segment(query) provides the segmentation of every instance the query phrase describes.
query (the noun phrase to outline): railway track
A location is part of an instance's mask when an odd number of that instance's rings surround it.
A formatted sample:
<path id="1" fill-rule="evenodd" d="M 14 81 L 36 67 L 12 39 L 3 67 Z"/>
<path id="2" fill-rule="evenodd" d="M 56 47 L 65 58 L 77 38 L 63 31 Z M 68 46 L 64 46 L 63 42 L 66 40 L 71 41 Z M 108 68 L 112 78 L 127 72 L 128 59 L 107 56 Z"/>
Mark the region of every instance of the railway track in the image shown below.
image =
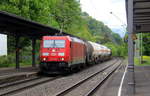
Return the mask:
<path id="1" fill-rule="evenodd" d="M 24 80 L 17 82 L 16 82 L 9 84 L 5 84 L 1 86 L 0 87 L 0 96 L 9 96 L 16 93 L 20 92 L 29 88 L 31 88 L 44 83 L 48 82 L 53 81 L 59 78 L 60 77 L 35 77 L 35 78 Z"/>
<path id="2" fill-rule="evenodd" d="M 121 65 L 121 62 L 119 65 L 115 67 L 109 72 L 108 71 L 108 75 L 107 73 L 106 76 L 95 85 L 89 92 L 84 95 L 85 96 L 91 96 L 98 90 L 100 86 L 102 86 L 103 83 L 116 71 Z"/>
<path id="3" fill-rule="evenodd" d="M 73 85 L 69 87 L 54 95 L 55 96 L 65 96 L 69 93 L 70 93 L 74 90 L 80 86 L 82 85 L 80 84 L 82 84 L 93 78 L 95 78 L 98 74 L 103 73 L 101 72 L 107 73 L 107 77 L 106 75 L 104 79 L 103 77 L 103 80 L 99 80 L 101 81 L 96 85 L 95 86 L 95 87 L 91 89 L 88 93 L 85 94 L 85 96 L 91 96 L 89 95 L 93 94 L 94 91 L 108 78 L 120 65 L 122 61 L 121 60 L 119 61 L 114 62 L 112 65 L 107 66 L 99 71 L 89 76 L 82 80 L 81 80 Z M 112 70 L 109 72 L 105 72 L 106 69 Z M 77 96 L 77 94 L 75 95 Z"/>
<path id="4" fill-rule="evenodd" d="M 0 89 L 9 87 L 15 85 L 23 83 L 30 81 L 35 80 L 42 78 L 43 77 L 34 76 L 36 77 L 29 78 L 22 80 L 16 81 L 9 83 L 11 82 L 1 84 L 0 87 Z"/>
<path id="5" fill-rule="evenodd" d="M 24 80 L 22 80 L 11 83 L 0 85 L 0 96 L 9 96 L 23 91 L 27 89 L 29 89 L 42 84 L 53 81 L 59 78 L 60 76 L 58 77 L 37 77 L 31 78 Z M 78 87 L 79 86 L 85 82 L 91 79 L 92 78 L 96 77 L 99 73 L 103 73 L 106 70 L 112 67 L 112 65 L 115 66 L 118 61 L 117 62 L 118 59 L 115 60 L 117 61 L 114 61 L 111 65 L 108 65 L 103 68 L 99 71 L 94 73 L 95 74 L 91 74 L 90 76 L 84 78 L 84 81 L 83 79 L 73 85 L 72 85 L 66 89 L 63 90 L 58 93 L 55 93 L 57 94 L 53 96 L 63 96 L 67 94 Z M 89 96 L 91 95 L 87 95 L 93 93 L 93 91 L 97 89 L 96 88 L 94 89 L 94 87 L 92 92 L 92 90 L 84 96 Z"/>

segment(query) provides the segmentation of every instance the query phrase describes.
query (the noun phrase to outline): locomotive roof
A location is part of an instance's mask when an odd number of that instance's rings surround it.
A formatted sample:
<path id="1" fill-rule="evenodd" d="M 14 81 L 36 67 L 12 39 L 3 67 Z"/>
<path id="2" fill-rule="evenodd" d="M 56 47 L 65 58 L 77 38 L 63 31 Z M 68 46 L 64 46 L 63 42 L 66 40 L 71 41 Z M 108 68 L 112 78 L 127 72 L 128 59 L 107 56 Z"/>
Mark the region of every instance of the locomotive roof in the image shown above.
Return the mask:
<path id="1" fill-rule="evenodd" d="M 81 39 L 75 37 L 65 36 L 43 36 L 43 38 L 47 38 L 52 37 L 57 39 L 62 38 L 60 39 L 67 38 L 71 41 L 76 42 L 83 43 L 85 42 Z"/>
<path id="2" fill-rule="evenodd" d="M 71 40 L 74 42 L 84 43 L 84 41 L 75 37 L 71 37 Z"/>
<path id="3" fill-rule="evenodd" d="M 69 38 L 69 36 L 43 36 L 44 40 L 45 38 L 50 39 L 48 38 L 57 39 L 62 39 Z"/>
<path id="4" fill-rule="evenodd" d="M 108 47 L 94 42 L 89 41 L 87 41 L 95 47 L 98 47 L 104 49 L 102 48 L 109 49 Z"/>

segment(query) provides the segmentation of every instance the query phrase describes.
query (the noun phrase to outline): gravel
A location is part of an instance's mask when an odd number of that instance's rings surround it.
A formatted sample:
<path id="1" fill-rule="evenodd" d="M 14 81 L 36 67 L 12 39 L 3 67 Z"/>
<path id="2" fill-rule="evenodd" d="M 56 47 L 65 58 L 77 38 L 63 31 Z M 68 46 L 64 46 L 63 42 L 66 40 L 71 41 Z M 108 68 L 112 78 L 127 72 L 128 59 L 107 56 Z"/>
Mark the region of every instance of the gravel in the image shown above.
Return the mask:
<path id="1" fill-rule="evenodd" d="M 54 96 L 59 92 L 67 88 L 80 80 L 84 79 L 85 78 L 89 75 L 94 73 L 103 68 L 107 65 L 107 66 L 114 63 L 117 60 L 115 59 L 111 60 L 110 60 L 106 62 L 99 64 L 83 70 L 77 73 L 69 75 L 70 76 L 65 76 L 59 79 L 55 80 L 51 82 L 45 83 L 38 86 L 36 86 L 32 88 L 28 89 L 13 95 L 14 96 Z M 93 81 L 94 83 L 94 80 Z"/>
<path id="2" fill-rule="evenodd" d="M 65 95 L 66 96 L 83 96 L 88 92 L 96 86 L 94 85 L 98 85 L 96 84 L 100 82 L 104 80 L 102 79 L 105 78 L 107 74 L 109 74 L 110 73 L 112 69 L 116 68 L 117 65 L 114 65 L 112 68 L 112 66 L 105 70 L 104 72 L 100 73 L 92 78 L 93 79 L 90 79 L 76 88 Z"/>

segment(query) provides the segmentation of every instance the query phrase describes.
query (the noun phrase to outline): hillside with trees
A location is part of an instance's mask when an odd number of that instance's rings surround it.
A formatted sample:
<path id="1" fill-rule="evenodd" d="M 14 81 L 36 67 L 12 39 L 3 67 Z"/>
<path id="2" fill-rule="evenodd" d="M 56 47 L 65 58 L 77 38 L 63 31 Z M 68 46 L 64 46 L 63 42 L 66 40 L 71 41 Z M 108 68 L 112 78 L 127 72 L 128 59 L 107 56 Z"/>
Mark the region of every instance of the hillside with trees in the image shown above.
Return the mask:
<path id="1" fill-rule="evenodd" d="M 78 36 L 87 40 L 93 41 L 99 43 L 107 45 L 111 48 L 112 48 L 116 55 L 119 56 L 120 56 L 120 52 L 117 51 L 122 51 L 120 49 L 120 48 L 124 48 L 125 52 L 124 50 L 123 56 L 126 51 L 126 49 L 122 41 L 122 38 L 116 33 L 112 32 L 112 30 L 106 25 L 104 23 L 93 18 L 86 13 L 81 11 L 81 9 L 80 4 L 78 0 L 1 0 L 0 5 L 0 10 L 15 14 L 24 18 L 30 20 L 53 27 L 73 35 Z M 25 54 L 29 52 L 25 52 L 31 50 L 31 43 L 28 38 L 21 38 L 20 43 L 21 49 L 25 51 L 24 55 Z M 14 53 L 14 41 L 15 43 L 14 37 L 10 36 L 8 36 L 8 52 L 11 53 L 9 54 Z M 39 47 L 39 46 L 37 43 L 37 51 Z"/>

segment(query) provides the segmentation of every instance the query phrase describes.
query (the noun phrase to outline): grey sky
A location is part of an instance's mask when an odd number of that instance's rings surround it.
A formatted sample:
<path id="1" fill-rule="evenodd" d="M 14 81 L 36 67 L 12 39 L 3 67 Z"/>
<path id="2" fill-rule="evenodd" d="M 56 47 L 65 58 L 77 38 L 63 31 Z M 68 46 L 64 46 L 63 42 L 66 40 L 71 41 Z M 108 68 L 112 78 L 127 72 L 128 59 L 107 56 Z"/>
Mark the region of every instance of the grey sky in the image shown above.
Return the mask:
<path id="1" fill-rule="evenodd" d="M 81 4 L 82 10 L 83 11 L 87 12 L 88 14 L 94 18 L 95 18 L 100 21 L 102 21 L 107 25 L 113 30 L 120 34 L 121 35 L 123 35 L 125 30 L 122 26 L 124 22 L 126 25 L 126 19 L 125 4 L 125 0 L 80 0 Z M 110 12 L 114 12 L 112 13 L 117 16 L 117 17 L 121 19 L 122 22 L 119 21 L 116 17 L 111 14 L 110 13 Z"/>

